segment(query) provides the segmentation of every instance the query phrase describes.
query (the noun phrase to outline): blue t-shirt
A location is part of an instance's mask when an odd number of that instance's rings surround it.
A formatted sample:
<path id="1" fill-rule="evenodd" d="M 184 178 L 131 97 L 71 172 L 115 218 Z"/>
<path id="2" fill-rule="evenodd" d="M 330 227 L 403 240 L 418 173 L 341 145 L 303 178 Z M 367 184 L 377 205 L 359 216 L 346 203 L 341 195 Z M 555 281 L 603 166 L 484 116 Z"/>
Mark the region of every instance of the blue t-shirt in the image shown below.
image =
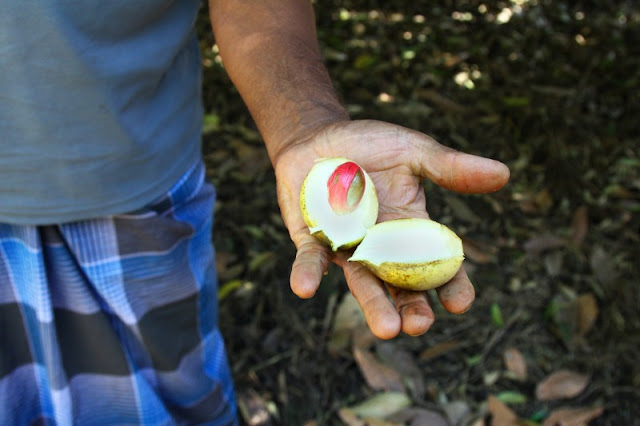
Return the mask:
<path id="1" fill-rule="evenodd" d="M 0 0 L 0 210 L 0 222 L 19 224 L 38 224 L 57 223 L 126 212 L 141 207 L 164 193 L 200 157 L 201 99 L 200 57 L 194 26 L 199 4 L 199 0 L 32 0 L 28 1 Z"/>

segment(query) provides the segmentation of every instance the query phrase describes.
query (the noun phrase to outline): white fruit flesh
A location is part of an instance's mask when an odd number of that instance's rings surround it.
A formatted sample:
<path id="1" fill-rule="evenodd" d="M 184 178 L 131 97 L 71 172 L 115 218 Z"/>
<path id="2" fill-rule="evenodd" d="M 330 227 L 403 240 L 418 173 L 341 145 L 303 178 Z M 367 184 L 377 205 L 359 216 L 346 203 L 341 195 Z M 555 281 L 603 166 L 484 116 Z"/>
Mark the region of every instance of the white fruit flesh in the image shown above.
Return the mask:
<path id="1" fill-rule="evenodd" d="M 317 161 L 303 182 L 300 197 L 300 201 L 303 217 L 311 233 L 326 241 L 334 251 L 343 248 L 353 247 L 360 242 L 366 233 L 367 229 L 376 223 L 378 212 L 378 200 L 374 185 L 369 176 L 361 168 L 365 181 L 364 193 L 356 207 L 350 212 L 343 214 L 336 213 L 332 208 L 329 202 L 329 191 L 327 183 L 337 167 L 349 161 L 344 158 L 328 158 Z"/>
<path id="2" fill-rule="evenodd" d="M 417 290 L 422 290 L 434 288 L 447 282 L 453 277 L 461 265 L 464 255 L 460 238 L 447 227 L 434 221 L 423 219 L 399 219 L 380 223 L 369 229 L 365 237 L 349 260 L 361 262 L 380 278 L 395 286 Z"/>

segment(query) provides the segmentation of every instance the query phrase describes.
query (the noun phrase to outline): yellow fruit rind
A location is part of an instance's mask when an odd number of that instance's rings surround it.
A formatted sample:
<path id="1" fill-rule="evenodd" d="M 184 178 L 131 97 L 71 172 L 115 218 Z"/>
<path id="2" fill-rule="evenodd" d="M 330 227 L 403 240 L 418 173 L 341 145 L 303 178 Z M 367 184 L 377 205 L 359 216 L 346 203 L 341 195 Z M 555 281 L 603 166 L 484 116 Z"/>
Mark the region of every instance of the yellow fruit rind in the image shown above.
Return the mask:
<path id="1" fill-rule="evenodd" d="M 312 235 L 325 244 L 332 248 L 332 251 L 345 250 L 355 247 L 363 240 L 361 239 L 344 244 L 338 247 L 334 247 L 332 241 L 327 237 L 323 231 L 315 231 Z"/>
<path id="2" fill-rule="evenodd" d="M 379 266 L 365 260 L 357 261 L 361 263 L 375 275 L 382 280 L 396 287 L 412 290 L 420 291 L 434 289 L 448 282 L 458 271 L 465 256 L 459 256 L 451 258 L 422 263 L 413 263 L 383 262 Z"/>
<path id="3" fill-rule="evenodd" d="M 303 214 L 303 219 L 305 223 L 308 227 L 312 228 L 317 226 L 315 222 L 311 219 L 307 213 L 306 202 L 305 194 L 306 195 L 305 185 L 303 185 L 301 189 L 300 198 L 300 207 Z"/>

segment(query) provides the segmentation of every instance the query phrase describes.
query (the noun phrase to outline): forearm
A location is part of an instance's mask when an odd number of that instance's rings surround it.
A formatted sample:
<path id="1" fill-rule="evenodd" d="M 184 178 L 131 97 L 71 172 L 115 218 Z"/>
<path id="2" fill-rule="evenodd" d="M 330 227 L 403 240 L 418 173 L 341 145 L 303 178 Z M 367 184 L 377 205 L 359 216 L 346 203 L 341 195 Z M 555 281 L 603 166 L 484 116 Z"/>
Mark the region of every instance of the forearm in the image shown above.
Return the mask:
<path id="1" fill-rule="evenodd" d="M 247 105 L 264 139 L 271 159 L 275 162 L 279 153 L 296 140 L 302 138 L 324 124 L 347 119 L 347 114 L 337 99 L 317 45 L 313 10 L 309 0 L 210 0 L 210 10 L 213 29 L 225 68 Z"/>

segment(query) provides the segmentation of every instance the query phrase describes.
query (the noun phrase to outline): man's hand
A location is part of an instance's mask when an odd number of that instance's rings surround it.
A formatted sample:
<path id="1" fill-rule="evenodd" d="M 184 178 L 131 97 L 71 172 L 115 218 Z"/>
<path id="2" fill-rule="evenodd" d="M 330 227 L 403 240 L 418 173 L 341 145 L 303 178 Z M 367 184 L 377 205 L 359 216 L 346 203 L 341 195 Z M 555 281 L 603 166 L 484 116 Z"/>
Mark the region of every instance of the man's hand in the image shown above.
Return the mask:
<path id="1" fill-rule="evenodd" d="M 314 295 L 331 261 L 343 268 L 349 288 L 360 305 L 373 334 L 384 339 L 393 338 L 402 331 L 413 336 L 425 333 L 435 320 L 426 292 L 415 292 L 387 286 L 357 262 L 347 262 L 348 253 L 334 253 L 311 235 L 302 218 L 299 203 L 299 193 L 302 182 L 316 159 L 324 157 L 345 157 L 354 161 L 366 170 L 376 185 L 380 206 L 378 221 L 410 217 L 427 218 L 426 203 L 422 181 L 426 178 L 447 189 L 463 193 L 485 193 L 500 189 L 509 180 L 509 170 L 503 163 L 459 152 L 443 146 L 425 135 L 396 125 L 374 121 L 344 121 L 322 126 L 308 137 L 287 145 L 286 149 L 272 157 L 276 173 L 279 204 L 286 225 L 297 248 L 297 254 L 291 273 L 291 288 L 299 297 L 308 298 Z M 469 309 L 475 297 L 474 287 L 462 268 L 450 282 L 436 290 L 444 308 L 453 313 L 461 313 Z"/>
<path id="2" fill-rule="evenodd" d="M 422 179 L 427 178 L 448 189 L 468 193 L 490 192 L 500 188 L 508 181 L 509 171 L 502 163 L 457 152 L 440 145 L 425 135 L 394 125 L 371 121 L 352 122 L 334 92 L 317 43 L 312 5 L 308 0 L 209 0 L 212 24 L 225 68 L 245 101 L 260 131 L 276 171 L 279 201 L 283 217 L 298 251 L 291 275 L 291 287 L 296 294 L 305 298 L 313 296 L 330 261 L 342 266 L 349 286 L 362 308 L 373 333 L 382 338 L 392 338 L 402 331 L 416 336 L 427 331 L 435 319 L 425 293 L 388 288 L 358 263 L 349 263 L 345 253 L 335 254 L 312 237 L 302 219 L 299 203 L 299 191 L 304 178 L 317 158 L 342 156 L 355 161 L 369 173 L 377 188 L 380 205 L 379 221 L 407 217 L 427 217 Z M 474 288 L 462 269 L 455 278 L 437 291 L 441 302 L 449 312 L 464 312 L 474 300 Z M 394 303 L 388 301 L 387 290 Z"/>

